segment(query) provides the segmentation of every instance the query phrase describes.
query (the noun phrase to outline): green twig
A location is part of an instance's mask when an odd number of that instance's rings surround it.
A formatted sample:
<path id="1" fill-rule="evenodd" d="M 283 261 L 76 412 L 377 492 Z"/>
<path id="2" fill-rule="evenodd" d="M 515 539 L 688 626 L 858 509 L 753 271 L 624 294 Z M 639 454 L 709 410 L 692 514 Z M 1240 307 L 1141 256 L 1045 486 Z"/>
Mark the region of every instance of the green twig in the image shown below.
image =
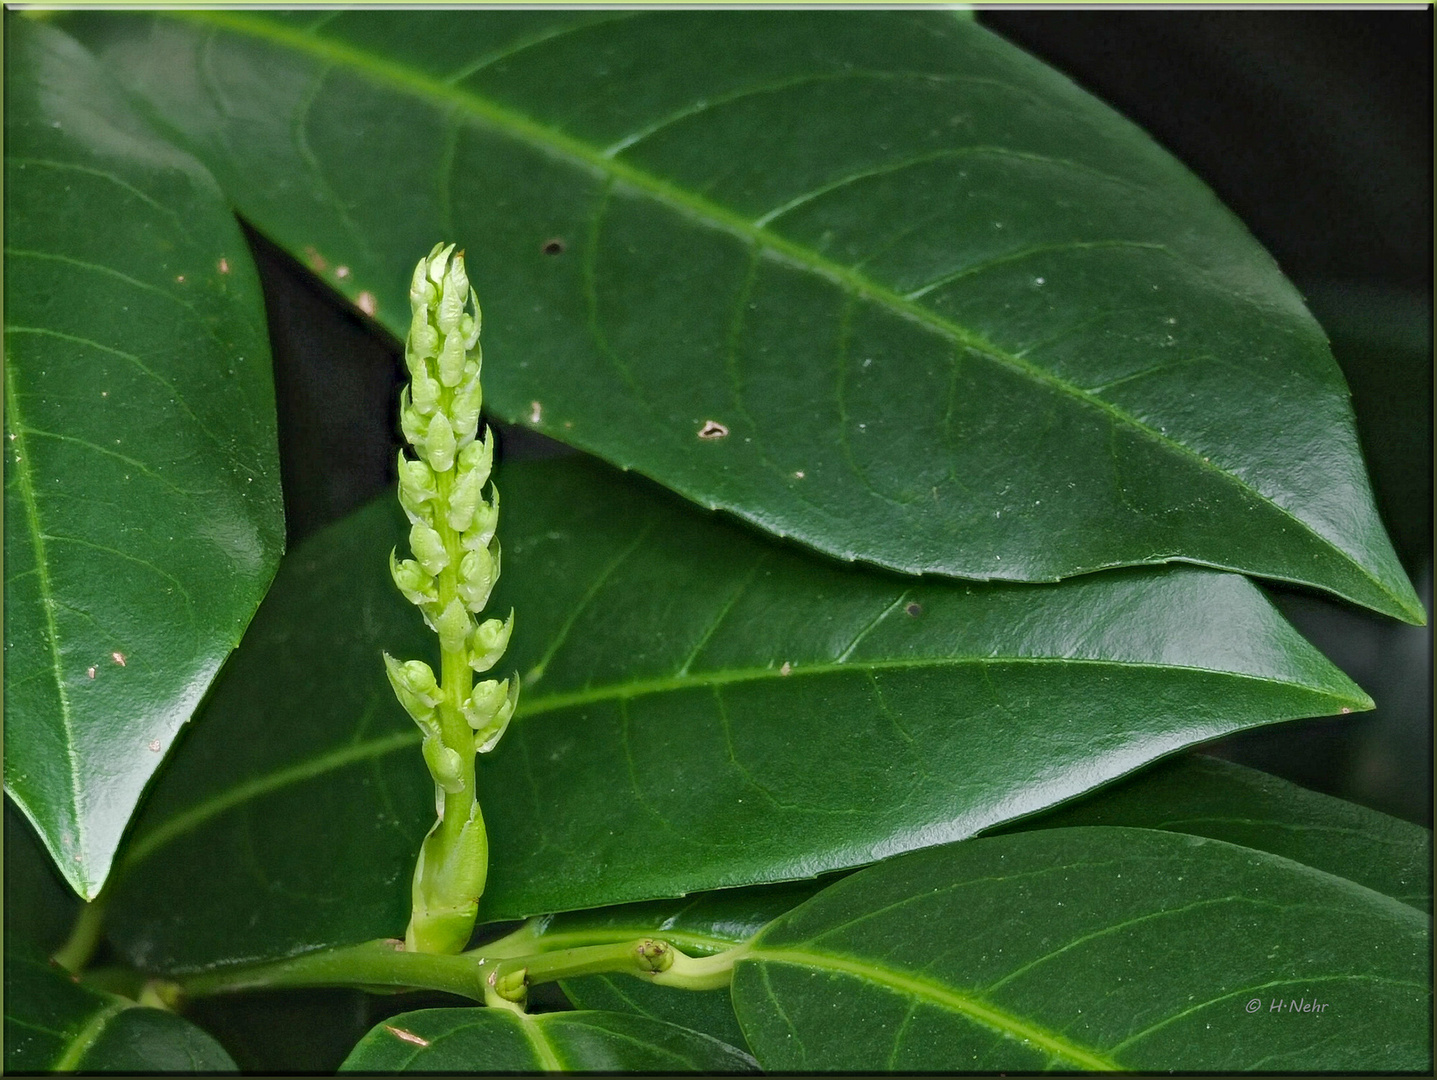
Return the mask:
<path id="1" fill-rule="evenodd" d="M 102 938 L 106 901 L 106 896 L 102 894 L 93 901 L 86 904 L 81 908 L 67 940 L 53 955 L 54 962 L 73 974 L 79 974 L 89 964 Z"/>
<path id="2" fill-rule="evenodd" d="M 478 964 L 473 957 L 407 951 L 399 939 L 382 939 L 358 945 L 321 950 L 271 962 L 221 967 L 193 974 L 172 977 L 188 998 L 250 990 L 288 988 L 337 987 L 431 989 L 482 1000 L 483 990 Z"/>
<path id="3" fill-rule="evenodd" d="M 353 946 L 318 951 L 282 960 L 214 969 L 170 979 L 186 997 L 197 997 L 259 989 L 318 987 L 437 990 L 504 1007 L 523 1001 L 529 986 L 583 975 L 621 973 L 679 989 L 702 990 L 721 988 L 730 982 L 733 964 L 746 951 L 744 945 L 708 957 L 692 958 L 659 938 L 641 938 L 636 940 L 513 956 L 484 955 L 484 949 L 457 955 L 411 952 L 398 939 L 383 939 Z"/>

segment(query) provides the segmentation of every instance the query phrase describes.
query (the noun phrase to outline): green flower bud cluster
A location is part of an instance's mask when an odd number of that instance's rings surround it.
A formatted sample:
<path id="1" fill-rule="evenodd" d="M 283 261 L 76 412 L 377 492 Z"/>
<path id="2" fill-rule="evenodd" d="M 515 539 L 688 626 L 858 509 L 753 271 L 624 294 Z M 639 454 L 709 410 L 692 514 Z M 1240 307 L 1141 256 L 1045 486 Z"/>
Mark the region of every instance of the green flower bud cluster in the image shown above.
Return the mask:
<path id="1" fill-rule="evenodd" d="M 413 316 L 404 354 L 412 383 L 401 392 L 401 427 L 419 459 L 399 454 L 399 500 L 411 523 L 409 538 L 413 559 L 390 558 L 391 575 L 403 596 L 418 607 L 446 653 L 462 653 L 473 672 L 486 672 L 503 656 L 512 630 L 513 618 L 475 621 L 486 605 L 500 574 L 500 547 L 496 534 L 499 504 L 497 489 L 484 498 L 493 462 L 492 434 L 478 438 L 481 386 L 480 311 L 460 255 L 454 255 L 454 245 L 437 246 L 416 267 L 410 289 Z M 397 697 L 424 734 L 425 757 L 440 788 L 453 784 L 452 748 L 443 748 L 438 711 L 441 700 L 432 670 L 420 660 L 400 664 L 386 654 L 386 667 Z M 475 753 L 491 751 L 504 733 L 517 703 L 518 679 L 481 681 L 458 705 L 473 732 Z M 452 579 L 452 591 L 441 586 L 445 578 Z"/>
<path id="2" fill-rule="evenodd" d="M 417 858 L 407 947 L 420 952 L 459 952 L 468 941 L 487 873 L 487 842 L 475 787 L 475 755 L 493 750 L 514 714 L 519 690 L 519 678 L 472 680 L 495 666 L 508 646 L 514 617 L 479 619 L 500 575 L 497 490 L 485 495 L 493 461 L 492 433 L 479 434 L 481 389 L 480 310 L 460 253 L 439 244 L 416 267 L 410 290 L 413 315 L 404 353 L 412 383 L 401 392 L 400 425 L 416 456 L 398 455 L 399 501 L 408 518 L 410 559 L 391 551 L 390 570 L 396 585 L 438 636 L 442 661 L 440 679 L 425 662 L 383 655 L 387 674 L 398 700 L 422 732 L 422 756 L 434 780 L 438 819 Z"/>

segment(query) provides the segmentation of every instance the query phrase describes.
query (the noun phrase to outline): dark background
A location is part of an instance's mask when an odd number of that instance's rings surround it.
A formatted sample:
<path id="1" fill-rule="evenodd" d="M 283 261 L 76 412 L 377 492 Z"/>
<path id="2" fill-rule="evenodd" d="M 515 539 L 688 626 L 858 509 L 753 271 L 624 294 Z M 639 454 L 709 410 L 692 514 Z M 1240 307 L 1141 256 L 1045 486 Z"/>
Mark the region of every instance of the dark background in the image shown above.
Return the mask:
<path id="1" fill-rule="evenodd" d="M 1059 69 L 1140 125 L 1207 182 L 1276 258 L 1325 328 L 1353 391 L 1358 424 L 1378 502 L 1401 559 L 1432 611 L 1432 11 L 1345 11 L 1099 11 L 987 10 L 979 18 L 986 25 Z M 373 328 L 279 251 L 252 235 L 264 281 L 275 356 L 284 483 L 291 543 L 386 490 L 392 483 L 398 344 Z M 1432 821 L 1431 630 L 1414 628 L 1303 592 L 1271 587 L 1273 598 L 1300 630 L 1374 697 L 1378 709 L 1362 716 L 1306 721 L 1245 733 L 1209 747 L 1210 751 L 1430 826 Z M 559 450 L 537 435 L 505 427 L 501 454 L 531 456 Z"/>

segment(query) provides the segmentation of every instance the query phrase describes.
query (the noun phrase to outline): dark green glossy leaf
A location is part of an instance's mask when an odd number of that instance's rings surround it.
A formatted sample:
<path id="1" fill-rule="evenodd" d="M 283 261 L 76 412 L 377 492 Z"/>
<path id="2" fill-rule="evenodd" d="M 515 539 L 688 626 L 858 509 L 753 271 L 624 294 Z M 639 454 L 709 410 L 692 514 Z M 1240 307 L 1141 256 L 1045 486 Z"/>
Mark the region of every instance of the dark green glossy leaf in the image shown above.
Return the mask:
<path id="1" fill-rule="evenodd" d="M 564 1012 L 524 1016 L 504 1009 L 452 1008 L 403 1013 L 374 1028 L 354 1050 L 340 1071 L 389 1072 L 525 1072 L 548 1071 L 650 1072 L 757 1072 L 756 1063 L 745 1053 L 708 1036 L 649 1018 L 606 1012 Z"/>
<path id="2" fill-rule="evenodd" d="M 678 990 L 619 975 L 601 976 L 562 981 L 560 985 L 566 997 L 576 1009 L 630 1014 L 672 1024 L 708 1035 L 726 1044 L 741 1049 L 747 1046 L 735 1016 L 728 988 L 703 991 Z"/>
<path id="3" fill-rule="evenodd" d="M 1284 856 L 1391 896 L 1425 912 L 1431 912 L 1432 834 L 1429 830 L 1349 802 L 1316 793 L 1260 771 L 1202 755 L 1188 755 L 1004 831 L 1087 825 L 1137 826 L 1205 836 Z"/>
<path id="4" fill-rule="evenodd" d="M 901 857 L 846 878 L 766 929 L 736 966 L 732 991 L 738 1017 L 760 1063 L 771 1070 L 1025 1071 L 1053 1069 L 1235 1071 L 1430 1070 L 1430 920 L 1391 898 L 1279 857 L 1205 838 L 1137 829 L 1077 828 L 987 838 Z"/>
<path id="5" fill-rule="evenodd" d="M 91 57 L 62 33 L 27 19 L 7 17 L 5 332 L 5 788 L 32 822 L 70 885 L 86 899 L 97 894 L 140 793 L 246 626 L 275 571 L 284 542 L 271 373 L 259 285 L 244 241 L 223 197 L 204 168 L 148 127 Z"/>
<path id="6" fill-rule="evenodd" d="M 519 612 L 508 659 L 526 679 L 517 717 L 500 748 L 480 761 L 480 786 L 492 849 L 483 913 L 493 920 L 816 875 L 954 839 L 1058 803 L 1165 754 L 1236 729 L 1288 717 L 1367 707 L 1367 698 L 1298 636 L 1245 578 L 1193 568 L 1113 572 L 1046 587 L 915 581 L 831 565 L 767 542 L 580 459 L 508 465 L 502 470 L 504 573 L 492 610 Z M 432 784 L 417 751 L 417 732 L 394 701 L 377 655 L 429 656 L 434 639 L 389 582 L 385 563 L 405 524 L 386 499 L 310 540 L 290 557 L 205 712 L 137 823 L 111 912 L 113 934 L 141 967 L 181 968 L 395 935 L 406 923 L 414 851 L 433 818 Z"/>
<path id="7" fill-rule="evenodd" d="M 1203 185 L 1134 127 L 1055 73 L 970 21 L 934 13 L 662 12 L 352 12 L 294 16 L 210 11 L 174 16 L 84 16 L 75 25 L 203 154 L 247 217 L 402 336 L 409 267 L 440 236 L 461 242 L 487 311 L 488 397 L 496 411 L 829 554 L 904 570 L 983 579 L 1045 580 L 1118 565 L 1185 560 L 1313 585 L 1413 622 L 1424 615 L 1375 514 L 1344 384 L 1319 327 L 1270 258 Z"/>
<path id="8" fill-rule="evenodd" d="M 156 1073 L 163 1072 L 194 1073 L 236 1070 L 233 1061 L 210 1036 L 184 1019 L 166 1011 L 135 1006 L 131 1001 L 82 987 L 42 960 L 7 957 L 5 975 L 5 1070 L 10 1073 L 58 1071 Z"/>

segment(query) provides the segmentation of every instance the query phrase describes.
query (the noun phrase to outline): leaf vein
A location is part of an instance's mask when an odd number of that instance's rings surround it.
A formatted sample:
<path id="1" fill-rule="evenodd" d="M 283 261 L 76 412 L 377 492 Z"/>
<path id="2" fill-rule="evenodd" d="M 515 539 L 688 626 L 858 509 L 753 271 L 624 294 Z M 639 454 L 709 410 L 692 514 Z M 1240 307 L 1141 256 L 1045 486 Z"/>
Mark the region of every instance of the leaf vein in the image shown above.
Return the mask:
<path id="1" fill-rule="evenodd" d="M 1112 1072 L 1122 1068 L 1116 1061 L 1098 1052 L 950 987 L 904 972 L 879 967 L 874 963 L 794 949 L 770 950 L 759 947 L 753 950 L 749 959 L 764 964 L 782 964 L 854 977 L 896 994 L 910 997 L 964 1017 L 1005 1036 L 1017 1038 L 1080 1068 Z"/>
<path id="2" fill-rule="evenodd" d="M 81 780 L 76 745 L 73 709 L 66 690 L 54 611 L 55 593 L 49 574 L 49 563 L 37 503 L 31 460 L 26 441 L 29 429 L 25 427 L 12 363 L 5 363 L 5 389 L 6 411 L 17 452 L 14 470 L 34 554 L 38 590 L 45 622 L 44 633 L 49 649 L 52 669 L 59 706 L 59 716 L 64 735 L 64 750 L 69 768 L 71 817 L 80 851 L 84 851 L 85 822 L 80 807 Z"/>

